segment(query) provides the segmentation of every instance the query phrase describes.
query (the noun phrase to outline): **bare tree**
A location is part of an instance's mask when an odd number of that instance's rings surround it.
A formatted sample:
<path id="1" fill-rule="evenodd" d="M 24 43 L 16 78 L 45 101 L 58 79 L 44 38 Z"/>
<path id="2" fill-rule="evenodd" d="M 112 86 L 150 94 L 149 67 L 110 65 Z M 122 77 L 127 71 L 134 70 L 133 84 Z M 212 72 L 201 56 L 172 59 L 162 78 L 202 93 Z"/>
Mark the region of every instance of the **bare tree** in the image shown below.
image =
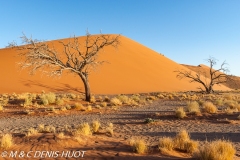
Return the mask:
<path id="1" fill-rule="evenodd" d="M 214 85 L 218 85 L 226 82 L 231 79 L 230 78 L 227 74 L 229 70 L 228 69 L 227 67 L 224 67 L 228 64 L 224 61 L 221 65 L 220 68 L 216 70 L 212 68 L 215 64 L 216 66 L 216 59 L 212 57 L 210 57 L 207 61 L 209 64 L 209 72 L 200 71 L 200 70 L 193 73 L 191 70 L 178 70 L 174 72 L 177 72 L 177 77 L 180 79 L 186 78 L 190 80 L 190 83 L 198 83 L 202 85 L 202 87 L 198 87 L 198 89 L 207 93 L 208 94 L 214 92 L 213 87 Z M 203 87 L 205 88 L 202 88 Z"/>
<path id="2" fill-rule="evenodd" d="M 75 37 L 71 38 L 68 42 L 59 41 L 61 47 L 55 48 L 53 44 L 43 41 L 40 42 L 27 37 L 23 34 L 22 40 L 25 45 L 18 47 L 21 51 L 19 55 L 23 58 L 19 65 L 23 68 L 28 68 L 30 74 L 34 74 L 38 70 L 51 76 L 61 76 L 64 70 L 65 71 L 76 74 L 80 77 L 84 85 L 85 91 L 85 100 L 90 102 L 91 98 L 91 92 L 88 78 L 91 70 L 106 61 L 100 61 L 97 59 L 99 54 L 101 50 L 108 46 L 117 47 L 119 43 L 119 39 L 120 35 L 105 35 L 107 34 L 92 35 L 87 32 L 84 40 L 81 44 L 79 37 Z"/>

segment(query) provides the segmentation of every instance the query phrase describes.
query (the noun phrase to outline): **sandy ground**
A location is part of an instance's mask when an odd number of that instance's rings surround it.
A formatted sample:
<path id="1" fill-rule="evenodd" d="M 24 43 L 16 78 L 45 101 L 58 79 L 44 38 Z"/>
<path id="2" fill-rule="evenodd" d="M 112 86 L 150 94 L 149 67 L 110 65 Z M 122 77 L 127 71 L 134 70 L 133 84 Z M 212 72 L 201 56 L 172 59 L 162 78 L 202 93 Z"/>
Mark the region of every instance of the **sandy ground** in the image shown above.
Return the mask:
<path id="1" fill-rule="evenodd" d="M 70 111 L 66 111 L 57 115 L 53 114 L 43 116 L 33 115 L 22 115 L 20 111 L 16 114 L 11 113 L 6 110 L 5 113 L 0 115 L 0 129 L 1 133 L 13 133 L 15 142 L 14 146 L 7 151 L 10 152 L 11 150 L 22 151 L 36 151 L 40 150 L 67 151 L 86 151 L 83 159 L 163 159 L 175 160 L 176 159 L 191 159 L 189 155 L 178 152 L 173 152 L 171 156 L 162 155 L 158 152 L 157 147 L 158 139 L 163 136 L 169 136 L 174 137 L 181 129 L 185 129 L 189 132 L 192 139 L 197 140 L 202 144 L 205 140 L 226 139 L 232 141 L 235 146 L 237 151 L 235 156 L 235 160 L 240 159 L 240 121 L 236 119 L 239 114 L 235 113 L 233 115 L 221 114 L 204 114 L 201 116 L 190 115 L 182 120 L 175 118 L 174 113 L 176 107 L 185 106 L 187 102 L 181 101 L 158 100 L 150 104 L 139 107 L 122 106 L 115 110 L 111 109 L 94 109 L 93 112 Z M 39 124 L 51 125 L 55 126 L 57 132 L 61 132 L 67 124 L 70 128 L 74 128 L 83 122 L 90 122 L 97 119 L 101 122 L 102 126 L 99 133 L 86 137 L 82 137 L 80 143 L 71 138 L 60 139 L 54 133 L 40 133 L 37 135 L 28 137 L 23 135 L 24 132 L 31 127 L 37 128 Z M 148 154 L 140 155 L 134 153 L 128 143 L 130 138 L 140 138 L 145 140 L 150 147 Z M 104 132 L 104 127 L 110 122 L 114 124 L 114 133 L 113 138 Z M 145 118 L 152 118 L 156 120 L 156 122 L 148 124 L 144 123 Z M 65 158 L 51 158 L 54 159 L 67 159 Z M 68 158 L 71 159 L 81 159 L 83 158 Z"/>

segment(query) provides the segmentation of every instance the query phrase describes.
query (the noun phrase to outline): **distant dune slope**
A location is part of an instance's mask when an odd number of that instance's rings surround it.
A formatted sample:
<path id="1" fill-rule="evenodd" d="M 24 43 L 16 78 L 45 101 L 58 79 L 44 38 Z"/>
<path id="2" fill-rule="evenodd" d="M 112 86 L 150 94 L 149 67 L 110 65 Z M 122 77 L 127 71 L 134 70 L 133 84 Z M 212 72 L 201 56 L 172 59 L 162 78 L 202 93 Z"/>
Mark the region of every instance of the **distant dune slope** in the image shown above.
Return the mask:
<path id="1" fill-rule="evenodd" d="M 232 89 L 240 89 L 240 77 L 234 76 L 230 76 L 231 80 L 225 83 L 222 83 L 226 86 Z M 184 64 L 181 64 L 185 67 L 195 72 L 199 71 L 209 73 L 209 69 L 210 69 L 208 66 L 201 64 L 197 66 L 188 65 Z M 210 77 L 209 75 L 208 78 Z"/>
<path id="2" fill-rule="evenodd" d="M 151 92 L 166 91 L 180 91 L 195 90 L 199 85 L 194 83 L 190 83 L 185 79 L 181 80 L 177 79 L 174 70 L 179 69 L 188 69 L 183 66 L 152 50 L 126 37 L 122 36 L 120 39 L 120 44 L 118 49 L 108 47 L 101 54 L 99 58 L 109 62 L 102 65 L 97 70 L 92 72 L 89 79 L 92 93 L 97 94 L 119 94 Z M 47 92 L 49 91 L 58 92 L 83 92 L 83 85 L 79 77 L 72 74 L 65 74 L 60 78 L 51 78 L 39 73 L 33 76 L 28 75 L 27 70 L 20 70 L 16 64 L 20 59 L 17 55 L 16 49 L 7 48 L 0 50 L 0 93 L 40 92 L 43 90 Z M 61 48 L 57 40 L 48 43 L 52 43 L 61 50 Z M 224 90 L 228 89 L 226 86 L 218 86 L 214 89 Z M 64 39 L 61 41 L 66 41 L 69 39 Z"/>

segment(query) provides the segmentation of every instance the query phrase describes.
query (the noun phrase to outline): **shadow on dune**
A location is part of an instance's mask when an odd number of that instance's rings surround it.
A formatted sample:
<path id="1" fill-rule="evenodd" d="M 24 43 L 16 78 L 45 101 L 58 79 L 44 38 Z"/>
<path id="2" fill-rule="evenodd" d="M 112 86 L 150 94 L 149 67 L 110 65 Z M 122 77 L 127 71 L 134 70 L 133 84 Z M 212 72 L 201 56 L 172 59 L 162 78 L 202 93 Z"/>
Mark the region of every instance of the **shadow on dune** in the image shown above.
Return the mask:
<path id="1" fill-rule="evenodd" d="M 116 142 L 106 140 L 100 141 L 102 142 L 100 143 L 105 145 L 101 145 L 97 143 L 93 150 L 93 146 L 72 148 L 66 148 L 64 149 L 71 150 L 79 150 L 86 151 L 86 153 L 84 157 L 85 159 L 104 160 L 126 160 L 124 159 L 133 160 L 185 160 L 183 159 L 192 160 L 196 160 L 193 158 L 182 158 L 170 155 L 168 156 L 161 155 L 158 150 L 152 151 L 151 152 L 151 153 L 143 155 L 135 154 L 132 149 L 132 147 L 121 142 Z"/>
<path id="2" fill-rule="evenodd" d="M 191 139 L 201 141 L 211 141 L 221 139 L 228 140 L 235 143 L 240 142 L 239 133 L 228 133 L 212 132 L 203 133 L 197 132 L 190 132 L 190 135 Z M 141 133 L 144 137 L 144 135 L 149 136 L 157 136 L 161 137 L 168 136 L 174 137 L 176 134 L 176 132 L 153 132 L 155 133 L 147 132 L 143 132 Z"/>
<path id="3" fill-rule="evenodd" d="M 74 87 L 68 84 L 60 83 L 58 83 L 54 85 L 50 85 L 44 84 L 38 81 L 26 80 L 19 80 L 25 85 L 23 86 L 31 87 L 29 88 L 34 87 L 40 87 L 44 89 L 42 90 L 46 89 L 49 90 L 53 92 L 73 92 L 80 93 L 84 94 L 84 93 L 80 87 Z"/>

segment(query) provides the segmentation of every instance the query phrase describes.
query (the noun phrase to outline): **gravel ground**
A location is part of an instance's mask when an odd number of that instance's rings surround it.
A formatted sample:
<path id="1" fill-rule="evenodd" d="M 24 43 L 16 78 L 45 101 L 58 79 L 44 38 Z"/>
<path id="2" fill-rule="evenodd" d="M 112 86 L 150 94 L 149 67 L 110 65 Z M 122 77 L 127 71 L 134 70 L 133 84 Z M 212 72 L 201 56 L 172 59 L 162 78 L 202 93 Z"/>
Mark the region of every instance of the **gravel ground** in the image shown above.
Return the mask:
<path id="1" fill-rule="evenodd" d="M 83 122 L 91 122 L 92 120 L 99 119 L 103 126 L 110 122 L 114 123 L 114 132 L 117 133 L 117 137 L 126 139 L 137 136 L 146 139 L 149 144 L 155 145 L 157 142 L 159 137 L 166 136 L 175 136 L 177 132 L 182 129 L 186 129 L 190 134 L 192 139 L 198 140 L 202 142 L 206 140 L 212 140 L 222 138 L 232 141 L 235 145 L 237 150 L 237 156 L 240 156 L 240 124 L 224 123 L 219 122 L 215 120 L 210 121 L 206 120 L 196 120 L 198 119 L 182 120 L 176 119 L 173 114 L 176 107 L 184 106 L 186 102 L 166 101 L 159 100 L 149 105 L 144 106 L 140 107 L 121 107 L 115 111 L 113 110 L 109 112 L 95 113 L 90 113 L 82 114 L 82 112 L 77 111 L 73 113 L 66 115 L 29 116 L 25 115 L 19 115 L 7 117 L 0 117 L 0 133 L 21 133 L 25 131 L 31 127 L 36 128 L 40 124 L 51 125 L 55 126 L 57 130 L 63 129 L 65 125 L 76 127 Z M 149 118 L 147 117 L 152 117 L 159 122 L 155 124 L 148 124 L 144 123 L 145 118 Z"/>

